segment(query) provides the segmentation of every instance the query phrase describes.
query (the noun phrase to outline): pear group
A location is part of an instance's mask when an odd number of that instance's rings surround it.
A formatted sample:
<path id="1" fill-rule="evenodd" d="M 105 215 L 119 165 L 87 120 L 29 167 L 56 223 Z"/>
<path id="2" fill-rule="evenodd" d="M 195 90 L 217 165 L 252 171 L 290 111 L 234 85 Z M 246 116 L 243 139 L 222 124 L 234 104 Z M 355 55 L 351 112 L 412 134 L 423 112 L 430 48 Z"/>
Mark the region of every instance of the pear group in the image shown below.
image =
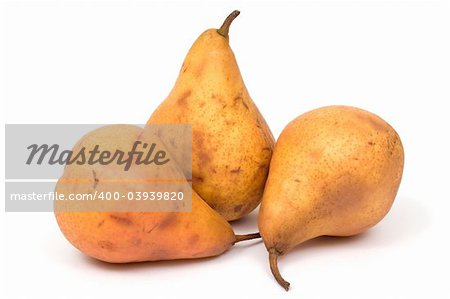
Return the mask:
<path id="1" fill-rule="evenodd" d="M 90 194 L 108 190 L 108 181 L 118 180 L 116 187 L 120 194 L 148 188 L 146 179 L 151 173 L 160 171 L 183 182 L 178 186 L 193 192 L 191 212 L 180 212 L 184 206 L 175 206 L 175 211 L 136 212 L 132 203 L 129 207 L 132 211 L 121 212 L 101 210 L 107 203 L 100 203 L 98 212 L 76 211 L 77 204 L 60 202 L 55 203 L 55 215 L 61 231 L 74 246 L 87 255 L 106 262 L 118 263 L 198 258 L 220 255 L 237 242 L 261 237 L 268 252 L 270 269 L 278 283 L 287 291 L 290 285 L 282 276 L 278 268 L 278 258 L 304 242 L 320 236 L 352 236 L 363 232 L 377 224 L 389 211 L 397 194 L 403 173 L 404 155 L 402 143 L 398 134 L 385 120 L 370 112 L 350 106 L 330 106 L 312 110 L 297 117 L 286 126 L 276 142 L 264 118 L 250 96 L 229 43 L 230 25 L 240 12 L 233 10 L 219 29 L 208 29 L 199 36 L 187 53 L 174 86 L 166 98 L 149 117 L 146 126 L 179 125 L 190 125 L 192 134 L 192 151 L 180 151 L 186 144 L 186 138 L 161 139 L 146 128 L 127 125 L 106 126 L 88 133 L 74 147 L 75 152 L 84 147 L 91 148 L 98 146 L 106 149 L 128 151 L 136 141 L 152 143 L 156 139 L 173 163 L 157 169 L 155 165 L 141 165 L 135 161 L 129 171 L 122 172 L 117 165 L 68 164 L 56 186 L 56 192 L 63 194 L 83 193 Z M 252 212 L 261 203 L 257 220 L 260 233 L 236 236 L 230 223 Z"/>

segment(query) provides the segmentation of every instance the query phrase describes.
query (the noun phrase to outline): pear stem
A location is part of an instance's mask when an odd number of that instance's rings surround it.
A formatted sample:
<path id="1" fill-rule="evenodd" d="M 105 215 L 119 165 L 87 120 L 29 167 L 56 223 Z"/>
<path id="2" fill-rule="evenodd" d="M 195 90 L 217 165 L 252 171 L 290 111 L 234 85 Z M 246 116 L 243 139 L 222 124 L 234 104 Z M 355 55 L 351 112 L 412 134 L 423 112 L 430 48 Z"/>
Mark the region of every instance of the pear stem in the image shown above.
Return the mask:
<path id="1" fill-rule="evenodd" d="M 222 35 L 223 37 L 228 38 L 229 29 L 231 24 L 236 17 L 240 14 L 240 11 L 236 10 L 234 10 L 225 20 L 220 28 L 217 30 L 218 34 Z"/>
<path id="2" fill-rule="evenodd" d="M 254 233 L 242 235 L 238 235 L 234 236 L 236 237 L 235 243 L 234 241 L 233 245 L 239 242 L 249 240 L 260 238 L 261 238 L 261 236 L 259 232 L 258 233 Z"/>
<path id="3" fill-rule="evenodd" d="M 283 287 L 286 291 L 288 291 L 290 286 L 290 283 L 285 280 L 284 280 L 279 271 L 278 266 L 278 256 L 281 254 L 275 249 L 273 248 L 269 250 L 269 260 L 270 268 L 272 273 L 279 285 Z"/>

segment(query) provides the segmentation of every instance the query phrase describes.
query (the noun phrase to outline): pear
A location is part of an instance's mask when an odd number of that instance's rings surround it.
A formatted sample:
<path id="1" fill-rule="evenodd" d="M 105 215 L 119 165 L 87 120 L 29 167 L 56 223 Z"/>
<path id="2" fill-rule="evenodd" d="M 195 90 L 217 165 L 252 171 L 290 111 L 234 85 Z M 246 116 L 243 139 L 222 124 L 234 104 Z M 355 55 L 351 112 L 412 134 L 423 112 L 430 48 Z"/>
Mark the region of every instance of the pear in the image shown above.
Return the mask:
<path id="1" fill-rule="evenodd" d="M 124 202 L 129 211 L 123 212 L 110 211 L 107 205 L 112 202 L 97 199 L 98 204 L 89 206 L 98 208 L 89 212 L 78 209 L 80 204 L 75 201 L 55 201 L 55 215 L 59 226 L 65 237 L 77 248 L 85 254 L 96 259 L 112 263 L 118 263 L 197 258 L 215 256 L 224 252 L 237 242 L 259 237 L 259 234 L 235 235 L 229 223 L 202 200 L 197 193 L 192 192 L 192 212 L 139 212 L 133 209 L 133 203 Z M 174 164 L 159 166 L 134 163 L 127 171 L 122 170 L 124 166 L 116 163 L 103 164 L 74 163 L 66 166 L 63 175 L 57 183 L 56 192 L 67 197 L 71 194 L 90 194 L 113 191 L 123 195 L 137 191 L 152 190 L 153 183 L 146 180 L 150 170 L 153 178 L 161 171 L 161 177 L 181 178 L 185 175 Z M 91 151 L 97 144 L 102 152 L 105 148 L 111 152 L 120 150 L 126 153 L 130 150 L 136 140 L 151 144 L 157 137 L 144 134 L 141 128 L 129 125 L 114 125 L 100 128 L 87 134 L 75 145 L 73 152 L 78 154 L 83 147 Z M 191 187 L 186 181 L 186 185 L 176 185 L 182 189 Z"/>
<path id="2" fill-rule="evenodd" d="M 192 46 L 185 59 L 174 87 L 168 96 L 150 117 L 148 124 L 191 124 L 193 137 L 192 144 L 192 171 L 193 189 L 214 209 L 230 221 L 240 218 L 254 210 L 261 201 L 274 144 L 274 139 L 266 122 L 251 98 L 245 86 L 234 55 L 230 47 L 228 34 L 230 25 L 240 12 L 234 11 L 226 19 L 220 29 L 210 29 L 201 34 Z M 181 164 L 190 157 L 175 154 L 174 158 Z M 172 144 L 166 144 L 170 153 Z M 178 146 L 175 141 L 172 146 Z"/>
<path id="3" fill-rule="evenodd" d="M 278 270 L 277 258 L 281 255 L 285 254 L 295 246 L 318 236 L 352 236 L 363 232 L 378 223 L 389 211 L 396 195 L 401 180 L 404 162 L 404 154 L 401 140 L 395 130 L 381 118 L 369 112 L 357 108 L 344 106 L 331 106 L 317 109 L 301 115 L 287 125 L 277 141 L 270 167 L 269 175 L 258 217 L 258 223 L 261 235 L 268 251 L 271 270 L 280 285 L 288 291 L 289 283 L 283 279 Z"/>

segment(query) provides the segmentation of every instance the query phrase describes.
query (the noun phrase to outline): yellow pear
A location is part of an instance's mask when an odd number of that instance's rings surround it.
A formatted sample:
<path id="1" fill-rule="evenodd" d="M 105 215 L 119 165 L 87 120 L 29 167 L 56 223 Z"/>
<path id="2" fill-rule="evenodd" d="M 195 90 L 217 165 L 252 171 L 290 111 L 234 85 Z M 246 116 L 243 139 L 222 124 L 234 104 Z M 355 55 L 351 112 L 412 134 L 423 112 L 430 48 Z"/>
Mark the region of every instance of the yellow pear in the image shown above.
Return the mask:
<path id="1" fill-rule="evenodd" d="M 192 177 L 194 190 L 213 208 L 228 220 L 235 220 L 251 212 L 260 203 L 266 180 L 274 143 L 273 137 L 264 119 L 248 93 L 242 78 L 234 55 L 229 45 L 228 31 L 231 23 L 240 12 L 235 11 L 228 16 L 220 29 L 207 29 L 193 44 L 184 61 L 177 80 L 171 92 L 150 117 L 148 124 L 191 124 L 193 137 L 192 150 Z M 175 159 L 182 160 L 187 158 L 181 155 L 174 155 Z M 171 145 L 167 145 L 169 152 Z"/>
<path id="2" fill-rule="evenodd" d="M 278 256 L 285 254 L 295 246 L 308 240 L 320 236 L 351 236 L 361 233 L 378 223 L 389 211 L 396 195 L 402 176 L 404 156 L 401 140 L 395 130 L 381 118 L 369 112 L 356 108 L 344 106 L 330 106 L 311 111 L 298 117 L 287 125 L 277 141 L 270 167 L 269 175 L 259 213 L 258 222 L 261 235 L 268 251 L 271 270 L 279 284 L 288 290 L 289 285 L 279 273 L 277 262 Z"/>
<path id="3" fill-rule="evenodd" d="M 66 166 L 63 176 L 57 183 L 56 192 L 67 197 L 71 194 L 97 194 L 97 205 L 93 204 L 88 207 L 97 208 L 93 211 L 80 211 L 82 202 L 70 201 L 57 201 L 55 205 L 55 215 L 59 226 L 64 235 L 74 246 L 87 255 L 106 262 L 117 263 L 198 258 L 219 255 L 228 249 L 236 242 L 258 237 L 259 234 L 235 235 L 229 223 L 202 200 L 196 193 L 192 191 L 192 205 L 191 212 L 139 212 L 136 205 L 143 203 L 135 201 L 131 203 L 125 200 L 124 205 L 127 211 L 116 212 L 110 209 L 112 202 L 100 199 L 100 195 L 111 191 L 127 196 L 130 192 L 136 200 L 138 191 L 151 191 L 155 183 L 148 180 L 150 170 L 152 179 L 160 172 L 153 167 L 161 167 L 161 180 L 165 177 L 185 177 L 175 164 L 159 166 L 134 163 L 127 171 L 122 170 L 124 166 L 116 163 L 104 164 L 74 163 Z M 113 125 L 94 130 L 83 137 L 73 149 L 73 153 L 79 153 L 83 147 L 89 151 L 98 145 L 100 151 L 108 150 L 113 153 L 118 150 L 128 153 L 136 140 L 150 143 L 155 140 L 155 135 L 149 140 L 141 128 L 129 125 Z M 177 187 L 182 189 L 191 187 L 181 182 Z"/>

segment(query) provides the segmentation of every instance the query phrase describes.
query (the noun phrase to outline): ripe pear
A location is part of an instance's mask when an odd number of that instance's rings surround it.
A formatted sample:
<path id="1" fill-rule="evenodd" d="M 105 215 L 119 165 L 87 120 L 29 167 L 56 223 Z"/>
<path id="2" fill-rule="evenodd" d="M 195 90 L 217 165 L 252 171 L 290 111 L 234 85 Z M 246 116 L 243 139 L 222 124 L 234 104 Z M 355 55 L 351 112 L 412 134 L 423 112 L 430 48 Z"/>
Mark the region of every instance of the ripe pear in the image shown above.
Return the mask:
<path id="1" fill-rule="evenodd" d="M 210 29 L 201 34 L 192 46 L 185 59 L 174 87 L 168 96 L 150 117 L 148 124 L 191 124 L 193 137 L 192 150 L 192 171 L 193 189 L 214 209 L 230 221 L 244 216 L 257 207 L 261 200 L 274 144 L 274 139 L 266 122 L 251 98 L 245 86 L 234 55 L 229 45 L 228 31 L 231 23 L 240 12 L 234 11 L 226 19 L 220 29 Z M 173 155 L 177 161 L 184 161 L 185 157 L 181 155 Z M 168 151 L 172 145 L 167 144 Z"/>
<path id="2" fill-rule="evenodd" d="M 59 227 L 67 239 L 77 248 L 85 254 L 96 259 L 112 263 L 118 263 L 197 258 L 215 256 L 224 252 L 237 242 L 258 237 L 259 234 L 235 235 L 229 223 L 202 200 L 196 193 L 192 191 L 192 212 L 134 212 L 132 203 L 124 202 L 131 212 L 119 212 L 109 211 L 106 205 L 111 203 L 97 199 L 99 211 L 88 212 L 76 210 L 79 203 L 72 201 L 56 201 L 55 206 L 55 214 Z M 153 165 L 133 164 L 128 171 L 123 171 L 123 165 L 112 163 L 106 165 L 85 163 L 81 165 L 75 163 L 67 165 L 56 187 L 56 192 L 63 194 L 67 197 L 71 194 L 90 194 L 111 191 L 112 187 L 121 194 L 137 191 L 151 191 L 151 183 L 146 182 L 146 175 L 150 167 L 162 167 Z M 155 137 L 149 141 L 141 128 L 128 125 L 113 125 L 94 130 L 83 137 L 72 150 L 77 154 L 81 148 L 92 149 L 97 145 L 101 151 L 106 149 L 112 152 L 119 150 L 127 153 L 137 139 L 150 144 Z M 173 164 L 162 170 L 164 176 L 175 177 L 184 177 L 183 173 Z M 158 173 L 153 169 L 152 176 Z M 113 186 L 110 180 L 114 180 Z"/>
<path id="3" fill-rule="evenodd" d="M 268 178 L 258 218 L 260 232 L 268 251 L 271 270 L 279 284 L 288 291 L 289 285 L 279 273 L 277 262 L 278 256 L 285 254 L 295 246 L 308 240 L 320 236 L 352 236 L 363 232 L 378 223 L 389 211 L 399 188 L 404 164 L 404 154 L 401 140 L 395 130 L 381 118 L 369 112 L 357 108 L 344 106 L 331 106 L 317 109 L 301 115 L 287 125 L 281 134 L 275 147 Z"/>

